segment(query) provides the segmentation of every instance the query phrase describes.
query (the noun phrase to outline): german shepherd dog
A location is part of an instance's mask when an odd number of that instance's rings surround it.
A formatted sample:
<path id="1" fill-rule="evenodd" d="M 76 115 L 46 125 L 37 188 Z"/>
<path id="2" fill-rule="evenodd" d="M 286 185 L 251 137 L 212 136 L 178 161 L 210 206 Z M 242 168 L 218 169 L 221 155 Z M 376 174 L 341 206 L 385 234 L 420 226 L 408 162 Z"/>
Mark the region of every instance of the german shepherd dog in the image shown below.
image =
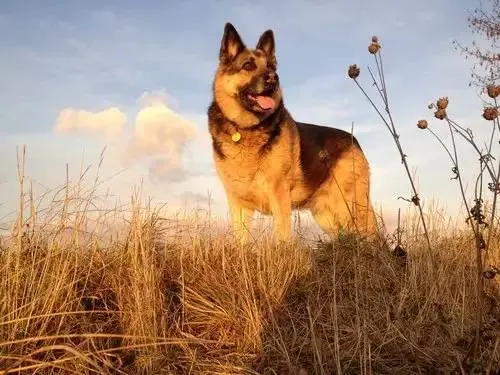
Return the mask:
<path id="1" fill-rule="evenodd" d="M 309 209 L 319 226 L 326 232 L 333 235 L 341 228 L 358 230 L 361 234 L 370 235 L 375 233 L 375 219 L 369 198 L 370 182 L 369 164 L 357 140 L 349 133 L 338 129 L 295 121 L 285 107 L 277 70 L 274 35 L 272 30 L 266 30 L 260 37 L 255 49 L 247 48 L 233 25 L 226 23 L 219 53 L 219 63 L 213 83 L 213 99 L 208 111 L 208 121 L 213 147 L 213 157 L 217 173 L 224 186 L 230 208 L 233 228 L 241 242 L 247 242 L 253 214 L 257 211 L 273 216 L 274 230 L 280 240 L 290 240 L 292 209 Z"/>

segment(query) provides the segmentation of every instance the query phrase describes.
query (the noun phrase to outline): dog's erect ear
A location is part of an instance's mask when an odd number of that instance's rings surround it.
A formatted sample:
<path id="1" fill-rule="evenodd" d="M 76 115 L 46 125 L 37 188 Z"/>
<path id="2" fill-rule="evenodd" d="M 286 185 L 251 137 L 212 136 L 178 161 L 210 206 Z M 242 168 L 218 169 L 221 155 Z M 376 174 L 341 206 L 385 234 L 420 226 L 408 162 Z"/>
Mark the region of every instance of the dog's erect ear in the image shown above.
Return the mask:
<path id="1" fill-rule="evenodd" d="M 234 59 L 240 53 L 246 48 L 241 38 L 235 28 L 231 23 L 226 23 L 224 29 L 224 33 L 222 38 L 219 56 L 221 62 L 228 63 Z"/>
<path id="2" fill-rule="evenodd" d="M 275 43 L 273 31 L 269 29 L 264 32 L 259 39 L 258 43 L 257 44 L 256 49 L 259 49 L 265 52 L 269 57 L 274 58 L 275 58 Z"/>

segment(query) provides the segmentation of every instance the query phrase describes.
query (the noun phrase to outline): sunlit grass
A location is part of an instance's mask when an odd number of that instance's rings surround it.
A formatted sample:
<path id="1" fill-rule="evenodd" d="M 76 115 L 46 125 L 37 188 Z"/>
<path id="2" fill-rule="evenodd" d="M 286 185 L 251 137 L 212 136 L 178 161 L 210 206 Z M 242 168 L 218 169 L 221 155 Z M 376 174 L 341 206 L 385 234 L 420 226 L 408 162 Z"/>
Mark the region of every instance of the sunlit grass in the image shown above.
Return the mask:
<path id="1" fill-rule="evenodd" d="M 473 241 L 469 233 L 452 225 L 434 212 L 429 213 L 429 233 L 436 256 L 437 270 L 432 279 L 428 252 L 419 230 L 416 210 L 401 223 L 406 254 L 394 255 L 388 246 L 362 240 L 346 232 L 333 242 L 301 240 L 286 246 L 274 244 L 264 226 L 256 230 L 254 243 L 246 247 L 237 246 L 225 221 L 197 214 L 165 217 L 160 207 L 153 207 L 136 192 L 129 206 L 99 209 L 95 183 L 86 184 L 83 178 L 74 184 L 69 182 L 54 192 L 42 211 L 36 198 L 21 188 L 19 210 L 22 214 L 10 233 L 2 239 L 0 257 L 0 369 L 15 374 L 155 374 L 161 373 L 278 374 L 384 373 L 415 374 L 438 369 L 442 371 L 459 371 L 470 347 L 474 329 L 475 285 Z M 499 286 L 495 280 L 488 280 L 481 354 L 485 366 L 494 369 L 500 364 L 498 346 Z"/>

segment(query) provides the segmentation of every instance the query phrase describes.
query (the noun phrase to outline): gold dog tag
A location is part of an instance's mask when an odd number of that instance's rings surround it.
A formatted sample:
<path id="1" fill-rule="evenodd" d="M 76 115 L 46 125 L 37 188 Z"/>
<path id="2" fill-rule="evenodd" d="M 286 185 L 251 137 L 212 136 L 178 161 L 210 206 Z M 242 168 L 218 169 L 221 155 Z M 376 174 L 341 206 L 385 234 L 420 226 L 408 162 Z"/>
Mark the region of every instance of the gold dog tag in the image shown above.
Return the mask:
<path id="1" fill-rule="evenodd" d="M 238 132 L 234 132 L 236 133 L 232 134 L 232 138 L 231 136 L 233 142 L 237 143 L 241 138 L 241 134 Z"/>

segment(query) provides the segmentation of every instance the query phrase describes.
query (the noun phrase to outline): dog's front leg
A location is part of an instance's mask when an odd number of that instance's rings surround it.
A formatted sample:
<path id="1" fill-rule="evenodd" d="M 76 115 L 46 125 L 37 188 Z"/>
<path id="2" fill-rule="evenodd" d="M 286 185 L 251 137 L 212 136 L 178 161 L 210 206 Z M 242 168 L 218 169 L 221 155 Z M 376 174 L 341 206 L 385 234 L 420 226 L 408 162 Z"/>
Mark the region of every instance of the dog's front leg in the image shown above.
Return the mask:
<path id="1" fill-rule="evenodd" d="M 291 236 L 291 221 L 292 213 L 290 189 L 287 183 L 282 181 L 277 183 L 272 190 L 270 198 L 270 206 L 273 216 L 274 229 L 280 241 L 289 241 Z"/>
<path id="2" fill-rule="evenodd" d="M 229 198 L 229 202 L 231 214 L 232 226 L 235 233 L 236 237 L 240 244 L 244 244 L 248 243 L 250 236 L 251 227 L 251 223 L 254 211 L 246 208 L 241 205 L 237 200 L 233 198 Z"/>

